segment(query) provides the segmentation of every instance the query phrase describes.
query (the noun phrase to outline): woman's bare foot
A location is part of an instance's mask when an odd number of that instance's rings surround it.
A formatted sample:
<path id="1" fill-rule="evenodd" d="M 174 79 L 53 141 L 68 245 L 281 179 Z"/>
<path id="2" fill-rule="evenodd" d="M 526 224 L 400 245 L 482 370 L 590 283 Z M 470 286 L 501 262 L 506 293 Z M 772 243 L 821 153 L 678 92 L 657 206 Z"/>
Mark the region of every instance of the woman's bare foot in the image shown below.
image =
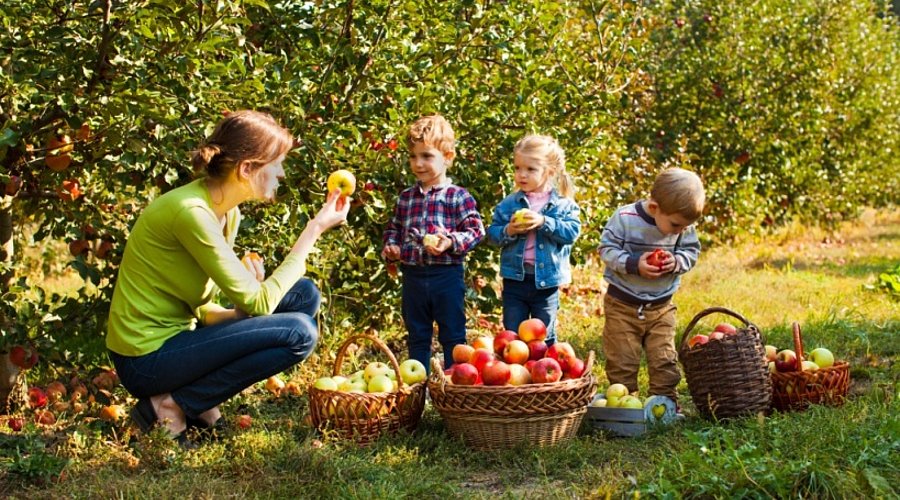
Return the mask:
<path id="1" fill-rule="evenodd" d="M 219 419 L 222 415 L 220 410 L 218 406 L 217 406 L 202 413 L 198 416 L 199 419 L 206 423 L 208 427 L 212 427 Z"/>
<path id="2" fill-rule="evenodd" d="M 151 397 L 150 400 L 156 414 L 160 423 L 165 426 L 172 435 L 178 435 L 186 429 L 186 422 L 184 413 L 171 396 L 169 393 Z"/>

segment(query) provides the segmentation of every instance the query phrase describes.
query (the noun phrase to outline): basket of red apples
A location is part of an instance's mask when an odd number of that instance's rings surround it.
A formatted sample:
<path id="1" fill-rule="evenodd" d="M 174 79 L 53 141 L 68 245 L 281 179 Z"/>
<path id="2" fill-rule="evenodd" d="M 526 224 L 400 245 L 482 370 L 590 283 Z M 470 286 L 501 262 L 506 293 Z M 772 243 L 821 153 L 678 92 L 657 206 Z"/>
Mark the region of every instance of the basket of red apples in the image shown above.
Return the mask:
<path id="1" fill-rule="evenodd" d="M 399 363 L 389 348 L 377 337 L 370 335 L 356 335 L 348 338 L 341 346 L 337 354 L 332 377 L 319 377 L 309 388 L 309 410 L 313 424 L 319 431 L 335 433 L 338 437 L 353 440 L 360 444 L 368 444 L 384 433 L 402 430 L 413 431 L 420 420 L 424 408 L 426 388 L 426 370 L 422 363 L 411 358 Z M 363 369 L 344 377 L 341 370 L 348 347 L 362 340 L 373 343 L 389 359 L 389 364 L 378 361 L 368 363 Z"/>
<path id="2" fill-rule="evenodd" d="M 848 392 L 850 381 L 850 366 L 848 362 L 835 359 L 831 351 L 823 347 L 813 349 L 806 358 L 799 323 L 793 322 L 793 330 L 794 350 L 785 349 L 780 351 L 769 345 L 765 347 L 773 388 L 772 406 L 776 409 L 784 411 L 791 410 L 803 410 L 811 404 L 824 404 L 836 406 L 843 404 Z"/>
<path id="3" fill-rule="evenodd" d="M 545 344 L 546 326 L 538 319 L 528 319 L 519 326 L 518 332 L 504 331 L 493 337 L 481 336 L 469 344 L 456 345 L 452 353 L 454 365 L 443 372 L 437 359 L 432 361 L 433 370 L 427 383 L 434 407 L 441 415 L 451 435 L 462 438 L 468 446 L 481 450 L 509 448 L 523 442 L 540 446 L 555 444 L 575 435 L 598 384 L 591 370 L 595 355 L 591 350 L 585 359 L 579 358 L 570 343 L 558 342 L 549 347 Z"/>
<path id="4" fill-rule="evenodd" d="M 722 307 L 712 307 L 699 312 L 687 326 L 678 344 L 678 354 L 692 399 L 700 414 L 708 419 L 722 419 L 768 411 L 773 393 L 765 358 L 764 341 L 760 330 L 738 313 Z M 719 323 L 710 333 L 692 333 L 694 328 L 702 318 L 715 313 L 729 315 L 741 321 L 745 326 L 737 327 L 729 323 Z"/>

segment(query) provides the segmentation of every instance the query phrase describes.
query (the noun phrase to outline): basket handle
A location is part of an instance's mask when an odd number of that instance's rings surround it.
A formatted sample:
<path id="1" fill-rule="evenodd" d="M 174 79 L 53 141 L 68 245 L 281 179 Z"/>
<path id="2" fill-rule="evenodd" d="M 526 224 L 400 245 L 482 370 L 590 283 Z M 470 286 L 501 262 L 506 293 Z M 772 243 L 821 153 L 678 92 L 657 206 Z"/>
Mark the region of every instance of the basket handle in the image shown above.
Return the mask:
<path id="1" fill-rule="evenodd" d="M 400 376 L 400 368 L 396 358 L 388 346 L 379 338 L 373 335 L 365 334 L 358 334 L 350 337 L 344 341 L 337 354 L 333 370 L 333 376 L 341 375 L 341 367 L 347 351 L 350 345 L 360 340 L 366 340 L 372 343 L 387 356 L 397 376 L 398 388 L 407 386 Z"/>
<path id="2" fill-rule="evenodd" d="M 793 338 L 795 350 L 795 354 L 797 355 L 797 361 L 798 365 L 802 363 L 805 358 L 803 349 L 803 345 L 800 324 L 797 322 L 793 322 L 792 327 Z M 800 371 L 798 367 L 798 371 Z"/>
<path id="3" fill-rule="evenodd" d="M 721 313 L 732 316 L 744 323 L 747 328 L 752 327 L 761 337 L 763 333 L 752 323 L 739 313 L 723 307 L 711 307 L 698 312 L 682 333 L 680 339 L 677 343 L 680 346 L 678 351 L 683 351 L 685 347 L 685 343 L 689 339 L 689 335 L 695 326 L 702 318 L 715 313 Z M 763 343 L 765 342 L 764 336 L 762 337 Z"/>

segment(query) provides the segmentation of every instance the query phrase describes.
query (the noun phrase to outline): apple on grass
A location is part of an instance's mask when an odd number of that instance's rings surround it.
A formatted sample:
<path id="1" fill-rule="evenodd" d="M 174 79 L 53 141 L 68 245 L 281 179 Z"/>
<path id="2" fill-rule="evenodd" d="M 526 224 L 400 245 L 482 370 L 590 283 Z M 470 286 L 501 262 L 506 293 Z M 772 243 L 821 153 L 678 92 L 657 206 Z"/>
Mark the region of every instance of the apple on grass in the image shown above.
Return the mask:
<path id="1" fill-rule="evenodd" d="M 451 380 L 454 385 L 475 385 L 479 377 L 478 369 L 473 365 L 469 363 L 459 363 L 452 366 Z"/>
<path id="2" fill-rule="evenodd" d="M 834 365 L 834 357 L 831 351 L 825 348 L 819 348 L 815 349 L 809 353 L 808 359 L 814 363 L 820 368 L 828 368 Z"/>
<path id="3" fill-rule="evenodd" d="M 518 330 L 519 339 L 527 343 L 534 340 L 545 340 L 547 333 L 547 328 L 543 321 L 537 318 L 531 318 L 520 323 Z"/>
<path id="4" fill-rule="evenodd" d="M 505 330 L 495 335 L 493 342 L 493 348 L 495 353 L 502 355 L 507 344 L 514 340 L 519 340 L 518 335 L 514 332 L 509 330 Z"/>
<path id="5" fill-rule="evenodd" d="M 775 362 L 775 367 L 778 372 L 792 372 L 796 371 L 800 368 L 798 360 L 795 352 L 788 349 L 786 349 L 779 352 L 776 356 Z"/>
<path id="6" fill-rule="evenodd" d="M 408 359 L 400 364 L 400 377 L 403 382 L 408 385 L 412 385 L 424 381 L 427 376 L 426 368 L 422 363 L 414 359 Z"/>
<path id="7" fill-rule="evenodd" d="M 503 359 L 508 363 L 523 364 L 529 360 L 530 350 L 527 344 L 520 340 L 513 340 L 506 345 L 503 351 Z"/>
<path id="8" fill-rule="evenodd" d="M 509 381 L 511 377 L 511 371 L 509 365 L 502 361 L 493 361 L 486 364 L 482 372 L 482 378 L 485 385 L 494 386 L 499 386 L 506 385 Z"/>
<path id="9" fill-rule="evenodd" d="M 237 424 L 240 429 L 248 429 L 252 424 L 252 417 L 246 414 L 242 414 L 237 417 Z"/>
<path id="10" fill-rule="evenodd" d="M 267 391 L 278 396 L 285 387 L 285 382 L 281 378 L 276 375 L 273 375 L 266 380 L 265 387 Z"/>
<path id="11" fill-rule="evenodd" d="M 465 363 L 469 362 L 473 353 L 475 348 L 466 344 L 459 344 L 454 347 L 452 353 L 452 358 L 455 363 Z"/>

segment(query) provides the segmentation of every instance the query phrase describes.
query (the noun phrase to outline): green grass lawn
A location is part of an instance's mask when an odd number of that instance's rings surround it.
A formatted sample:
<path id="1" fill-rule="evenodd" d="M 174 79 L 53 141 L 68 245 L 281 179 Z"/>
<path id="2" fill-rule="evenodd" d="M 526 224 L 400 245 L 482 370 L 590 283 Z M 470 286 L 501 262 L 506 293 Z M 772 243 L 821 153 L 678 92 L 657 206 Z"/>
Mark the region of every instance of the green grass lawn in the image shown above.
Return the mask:
<path id="1" fill-rule="evenodd" d="M 258 387 L 235 398 L 223 408 L 230 417 L 245 412 L 254 418 L 252 426 L 192 452 L 183 452 L 158 434 L 132 439 L 127 424 L 114 425 L 86 416 L 63 418 L 52 430 L 28 426 L 23 433 L 0 433 L 0 496 L 20 498 L 105 497 L 412 498 L 671 497 L 766 498 L 896 498 L 900 491 L 900 394 L 897 387 L 900 320 L 900 300 L 863 288 L 900 263 L 900 212 L 869 213 L 835 233 L 793 227 L 764 239 L 715 248 L 703 254 L 697 268 L 686 276 L 678 297 L 680 333 L 695 314 L 709 306 L 723 306 L 740 313 L 761 328 L 770 344 L 790 348 L 790 322 L 802 323 L 807 350 L 824 345 L 852 364 L 851 398 L 842 408 L 814 407 L 807 411 L 715 423 L 696 417 L 685 382 L 679 388 L 688 420 L 683 424 L 634 438 L 612 438 L 583 426 L 575 440 L 549 448 L 520 447 L 500 452 L 475 452 L 447 436 L 438 413 L 428 407 L 416 434 L 388 437 L 365 449 L 317 435 L 304 420 L 307 413 L 306 397 L 273 397 Z M 581 352 L 596 349 L 599 359 L 594 369 L 602 388 L 606 386 L 600 349 L 599 270 L 591 267 L 579 270 L 560 314 L 561 335 Z M 331 368 L 328 352 L 340 342 L 332 338 L 320 347 L 319 355 L 284 377 L 305 383 Z M 704 328 L 727 318 L 716 315 L 703 319 Z"/>

